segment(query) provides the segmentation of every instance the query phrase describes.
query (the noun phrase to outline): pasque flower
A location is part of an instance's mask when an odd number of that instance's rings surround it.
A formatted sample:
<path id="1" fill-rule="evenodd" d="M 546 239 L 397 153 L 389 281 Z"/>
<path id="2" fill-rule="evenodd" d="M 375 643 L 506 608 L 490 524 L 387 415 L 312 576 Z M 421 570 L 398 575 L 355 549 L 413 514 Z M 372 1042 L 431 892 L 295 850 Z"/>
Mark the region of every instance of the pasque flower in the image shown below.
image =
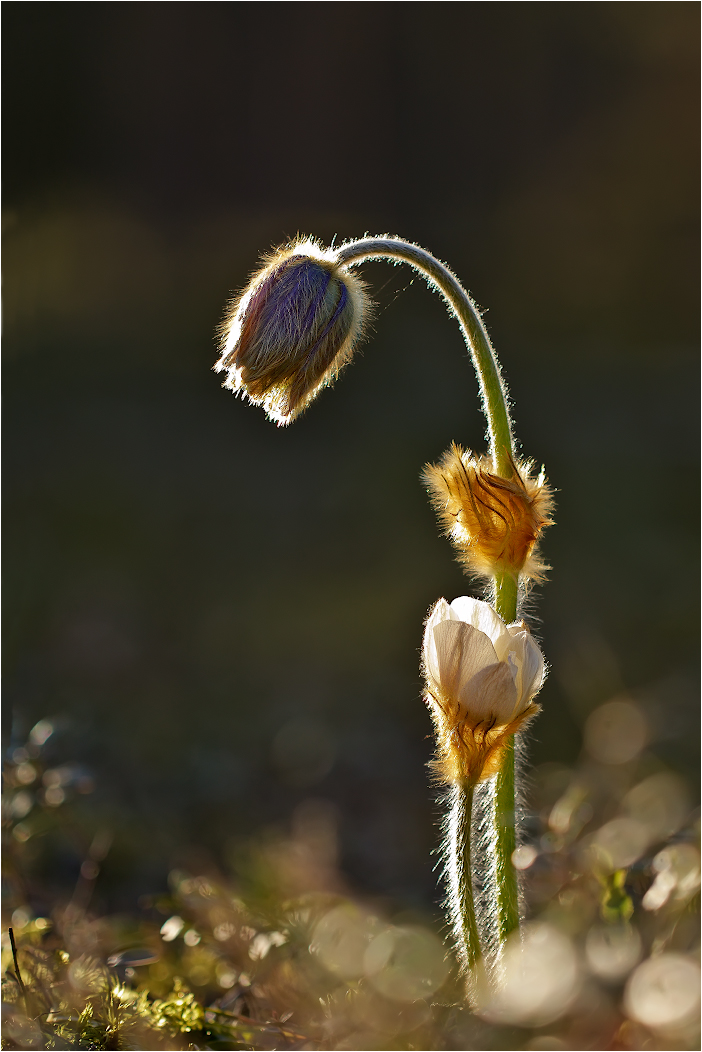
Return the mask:
<path id="1" fill-rule="evenodd" d="M 242 294 L 231 303 L 221 329 L 222 353 L 214 369 L 228 373 L 224 386 L 244 395 L 255 404 L 263 406 L 270 418 L 281 424 L 287 424 L 305 409 L 321 388 L 330 384 L 352 355 L 355 345 L 362 333 L 368 309 L 363 282 L 337 259 L 337 251 L 323 247 L 312 239 L 303 239 L 278 249 L 266 257 Z"/>
<path id="2" fill-rule="evenodd" d="M 450 784 L 472 784 L 490 777 L 498 771 L 504 747 L 511 736 L 540 709 L 532 700 L 539 690 L 545 677 L 544 658 L 523 620 L 507 626 L 487 603 L 468 597 L 460 597 L 449 604 L 442 598 L 433 607 L 426 622 L 423 647 L 423 661 L 426 680 L 426 698 L 435 724 L 437 747 L 434 769 L 441 781 Z"/>
<path id="3" fill-rule="evenodd" d="M 389 235 L 357 239 L 329 249 L 312 239 L 299 238 L 266 257 L 242 294 L 230 304 L 221 330 L 221 355 L 214 370 L 227 373 L 224 386 L 262 407 L 278 425 L 291 422 L 349 361 L 368 316 L 365 285 L 355 276 L 355 268 L 366 260 L 383 259 L 410 264 L 442 298 L 459 324 L 476 371 L 488 427 L 489 455 L 477 456 L 454 444 L 438 464 L 425 467 L 424 477 L 439 518 L 468 570 L 489 580 L 496 609 L 466 596 L 449 605 L 442 599 L 433 608 L 426 623 L 423 661 L 428 702 L 436 728 L 437 750 L 434 766 L 438 778 L 448 786 L 444 852 L 448 890 L 447 904 L 461 960 L 470 970 L 482 953 L 473 904 L 471 846 L 493 857 L 485 887 L 490 888 L 501 942 L 519 925 L 519 896 L 512 858 L 515 848 L 515 772 L 513 736 L 539 709 L 533 700 L 544 678 L 544 660 L 525 623 L 516 621 L 520 590 L 543 577 L 547 568 L 537 552 L 541 531 L 551 523 L 552 496 L 542 472 L 537 475 L 533 463 L 516 459 L 506 386 L 480 312 L 451 269 L 418 245 Z M 472 846 L 474 827 L 493 829 L 487 841 Z M 475 794 L 475 784 L 495 776 L 495 781 Z M 483 819 L 472 823 L 474 796 Z"/>

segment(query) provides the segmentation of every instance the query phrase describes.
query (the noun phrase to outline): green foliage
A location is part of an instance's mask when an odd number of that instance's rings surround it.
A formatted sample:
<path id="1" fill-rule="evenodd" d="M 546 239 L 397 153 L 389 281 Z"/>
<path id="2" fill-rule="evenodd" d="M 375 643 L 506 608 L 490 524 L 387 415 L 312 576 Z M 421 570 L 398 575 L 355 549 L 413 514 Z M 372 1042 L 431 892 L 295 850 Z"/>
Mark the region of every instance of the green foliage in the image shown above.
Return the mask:
<path id="1" fill-rule="evenodd" d="M 605 921 L 616 922 L 625 922 L 630 920 L 634 912 L 634 904 L 626 889 L 627 870 L 621 869 L 602 878 L 603 884 L 603 889 L 600 908 L 601 916 Z"/>
<path id="2" fill-rule="evenodd" d="M 156 1000 L 151 1007 L 151 1012 L 158 1028 L 165 1027 L 174 1032 L 187 1033 L 202 1030 L 204 1023 L 204 1010 L 184 984 L 180 978 L 176 977 L 172 993 L 166 998 L 162 1000 Z"/>
<path id="3" fill-rule="evenodd" d="M 2 1049 L 38 1048 L 55 1049 L 135 1050 L 152 1049 L 233 1049 L 254 1047 L 257 1026 L 223 1018 L 227 1013 L 208 1012 L 181 979 L 176 977 L 171 991 L 165 998 L 153 1000 L 145 989 L 139 991 L 120 983 L 118 978 L 93 958 L 79 958 L 73 962 L 64 950 L 49 954 L 24 949 L 22 970 L 26 1000 L 13 973 L 8 972 L 3 981 L 3 999 L 6 1011 Z M 75 995 L 75 982 L 85 991 L 83 1006 Z M 73 981 L 67 983 L 67 972 Z"/>
<path id="4" fill-rule="evenodd" d="M 329 809 L 317 800 L 300 806 L 288 833 L 272 830 L 229 855 L 235 876 L 226 877 L 213 866 L 172 870 L 163 891 L 141 899 L 138 914 L 103 916 L 86 895 L 96 877 L 99 842 L 95 837 L 71 901 L 54 903 L 50 916 L 39 916 L 29 894 L 27 855 L 38 833 L 30 823 L 70 827 L 72 801 L 42 803 L 45 765 L 31 741 L 6 767 L 5 835 L 8 900 L 17 946 L 16 960 L 7 933 L 2 938 L 3 1049 L 227 1050 L 310 1049 L 465 1049 L 538 1047 L 541 1039 L 570 1047 L 671 1047 L 670 1029 L 650 1022 L 650 997 L 635 993 L 664 964 L 676 981 L 677 1001 L 661 1000 L 661 1012 L 683 1004 L 675 1020 L 674 1048 L 698 1048 L 695 1022 L 683 1003 L 694 970 L 700 878 L 697 828 L 681 783 L 642 758 L 640 765 L 544 765 L 533 772 L 531 842 L 517 849 L 532 920 L 525 925 L 526 971 L 506 965 L 506 998 L 472 1013 L 454 963 L 428 917 L 350 898 L 337 868 Z M 30 785 L 37 796 L 30 815 L 23 810 Z M 633 834 L 641 839 L 636 862 L 631 859 Z M 531 975 L 525 999 L 524 974 Z"/>

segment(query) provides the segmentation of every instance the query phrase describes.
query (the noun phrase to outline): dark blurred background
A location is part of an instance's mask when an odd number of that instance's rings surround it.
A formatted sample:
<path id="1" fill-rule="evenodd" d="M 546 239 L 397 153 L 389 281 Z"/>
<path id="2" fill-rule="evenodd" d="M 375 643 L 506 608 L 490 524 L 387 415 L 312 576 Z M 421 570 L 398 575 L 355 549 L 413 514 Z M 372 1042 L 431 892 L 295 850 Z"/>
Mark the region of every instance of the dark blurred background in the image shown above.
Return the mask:
<path id="1" fill-rule="evenodd" d="M 374 331 L 354 365 L 287 431 L 219 388 L 214 332 L 227 297 L 244 284 L 260 253 L 300 231 L 328 241 L 387 231 L 421 243 L 449 263 L 482 306 L 513 396 L 521 451 L 543 463 L 558 493 L 558 522 L 544 541 L 553 572 L 531 609 L 551 668 L 530 750 L 535 773 L 577 763 L 587 715 L 613 697 L 632 699 L 647 720 L 650 761 L 694 777 L 697 749 L 698 5 L 689 3 L 18 3 L 4 9 L 5 443 L 5 742 L 16 762 L 34 724 L 53 771 L 25 825 L 26 881 L 37 910 L 70 891 L 95 835 L 113 837 L 96 892 L 96 908 L 126 911 L 163 886 L 172 867 L 236 869 L 246 844 L 287 830 L 304 808 L 320 806 L 336 825 L 347 886 L 401 909 L 435 912 L 440 895 L 434 861 L 436 807 L 425 764 L 432 750 L 418 669 L 422 619 L 433 600 L 472 591 L 436 525 L 418 473 L 454 440 L 481 451 L 484 431 L 475 379 L 458 330 L 440 303 L 409 270 L 376 263 L 363 267 L 377 304 Z"/>

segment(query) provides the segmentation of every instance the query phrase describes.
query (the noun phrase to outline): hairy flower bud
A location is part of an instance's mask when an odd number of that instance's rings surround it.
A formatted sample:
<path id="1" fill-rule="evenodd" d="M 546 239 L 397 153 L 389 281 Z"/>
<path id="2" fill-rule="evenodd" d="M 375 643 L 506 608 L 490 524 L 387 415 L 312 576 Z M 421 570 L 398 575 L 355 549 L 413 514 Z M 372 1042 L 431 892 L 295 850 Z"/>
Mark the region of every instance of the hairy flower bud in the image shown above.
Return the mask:
<path id="1" fill-rule="evenodd" d="M 335 250 L 322 248 L 315 240 L 307 239 L 278 249 L 265 259 L 243 293 L 232 302 L 222 327 L 222 353 L 214 371 L 227 371 L 225 386 L 264 407 L 269 417 L 281 425 L 287 424 L 305 409 L 321 388 L 330 384 L 352 355 L 354 347 L 362 333 L 368 309 L 363 283 L 346 267 L 337 262 Z"/>
<path id="2" fill-rule="evenodd" d="M 523 621 L 507 625 L 487 603 L 463 596 L 449 605 L 443 598 L 433 607 L 426 622 L 423 646 L 423 664 L 426 681 L 426 699 L 435 725 L 437 752 L 433 765 L 437 777 L 446 784 L 472 784 L 495 775 L 500 767 L 504 749 L 511 736 L 540 710 L 533 700 L 546 677 L 543 655 Z"/>
<path id="3" fill-rule="evenodd" d="M 432 502 L 447 534 L 458 550 L 460 560 L 469 572 L 486 577 L 507 573 L 525 580 L 542 581 L 548 568 L 537 552 L 538 539 L 543 529 L 552 524 L 553 496 L 542 472 L 535 478 L 533 474 L 533 464 L 527 461 L 512 463 L 513 473 L 509 480 L 494 474 L 490 457 L 477 458 L 454 443 L 437 465 L 427 465 L 423 472 L 423 479 L 429 490 Z"/>

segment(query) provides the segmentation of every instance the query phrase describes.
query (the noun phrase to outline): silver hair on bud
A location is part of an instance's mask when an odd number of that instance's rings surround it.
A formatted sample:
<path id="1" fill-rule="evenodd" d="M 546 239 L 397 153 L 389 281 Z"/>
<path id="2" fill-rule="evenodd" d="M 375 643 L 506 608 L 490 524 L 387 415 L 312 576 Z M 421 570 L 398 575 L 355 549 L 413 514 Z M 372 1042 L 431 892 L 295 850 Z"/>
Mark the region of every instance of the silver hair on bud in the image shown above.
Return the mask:
<path id="1" fill-rule="evenodd" d="M 329 385 L 352 356 L 355 347 L 363 332 L 369 309 L 364 283 L 339 261 L 335 249 L 326 249 L 313 239 L 299 239 L 293 243 L 277 249 L 265 258 L 244 291 L 231 302 L 221 329 L 221 356 L 213 369 L 228 373 L 224 386 L 263 407 L 270 418 L 280 425 L 286 425 L 304 410 L 322 388 Z"/>

